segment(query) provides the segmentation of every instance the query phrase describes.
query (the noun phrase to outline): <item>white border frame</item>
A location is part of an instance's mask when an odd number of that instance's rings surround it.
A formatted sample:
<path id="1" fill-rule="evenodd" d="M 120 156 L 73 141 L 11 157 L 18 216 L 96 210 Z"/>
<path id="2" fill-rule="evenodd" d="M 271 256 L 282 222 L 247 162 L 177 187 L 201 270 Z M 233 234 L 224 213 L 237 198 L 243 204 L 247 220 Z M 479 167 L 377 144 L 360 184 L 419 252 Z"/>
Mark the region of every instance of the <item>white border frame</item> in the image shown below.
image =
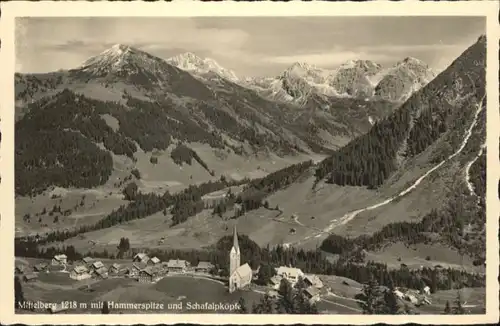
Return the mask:
<path id="1" fill-rule="evenodd" d="M 2 143 L 0 147 L 0 169 L 2 176 L 0 187 L 1 206 L 0 237 L 2 264 L 0 271 L 1 288 L 6 295 L 2 295 L 0 301 L 0 323 L 18 323 L 38 325 L 45 324 L 170 324 L 181 323 L 214 324 L 358 324 L 384 323 L 397 324 L 412 322 L 416 323 L 453 324 L 496 323 L 499 319 L 499 285 L 497 280 L 499 263 L 498 221 L 499 213 L 498 187 L 499 173 L 499 115 L 498 56 L 499 36 L 498 19 L 499 5 L 497 1 L 423 2 L 406 1 L 402 2 L 377 1 L 364 3 L 296 2 L 281 3 L 273 2 L 197 2 L 185 0 L 168 3 L 160 2 L 27 2 L 21 1 L 2 3 L 2 15 L 0 19 L 0 34 L 2 45 L 0 52 L 0 91 L 0 108 L 2 131 Z M 487 261 L 486 274 L 487 286 L 486 315 L 400 315 L 396 316 L 378 315 L 274 315 L 185 314 L 57 315 L 36 314 L 32 315 L 14 314 L 14 296 L 7 293 L 14 293 L 12 273 L 14 266 L 14 168 L 14 73 L 14 18 L 26 16 L 40 17 L 127 16 L 141 17 L 246 16 L 423 16 L 483 16 L 487 17 L 487 121 L 487 224 Z"/>

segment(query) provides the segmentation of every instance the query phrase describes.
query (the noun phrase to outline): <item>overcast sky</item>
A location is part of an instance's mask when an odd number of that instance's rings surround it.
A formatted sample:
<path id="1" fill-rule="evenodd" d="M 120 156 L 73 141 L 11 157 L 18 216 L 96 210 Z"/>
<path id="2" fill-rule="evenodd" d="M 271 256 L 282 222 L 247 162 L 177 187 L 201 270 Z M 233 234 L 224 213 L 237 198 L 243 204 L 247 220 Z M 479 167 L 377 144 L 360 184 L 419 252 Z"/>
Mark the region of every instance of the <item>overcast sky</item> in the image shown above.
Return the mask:
<path id="1" fill-rule="evenodd" d="M 438 70 L 443 69 L 481 35 L 485 33 L 485 19 L 481 17 L 428 17 L 257 17 L 211 18 L 207 17 L 191 18 L 114 18 L 100 17 L 94 18 L 18 18 L 16 32 L 16 72 L 45 72 L 77 67 L 90 56 L 96 55 L 117 43 L 133 46 L 165 59 L 178 54 L 189 51 L 201 57 L 210 57 L 226 68 L 231 69 L 239 76 L 265 76 L 276 75 L 295 62 L 305 62 L 323 68 L 333 68 L 350 59 L 369 59 L 387 67 L 408 56 L 416 57 Z"/>

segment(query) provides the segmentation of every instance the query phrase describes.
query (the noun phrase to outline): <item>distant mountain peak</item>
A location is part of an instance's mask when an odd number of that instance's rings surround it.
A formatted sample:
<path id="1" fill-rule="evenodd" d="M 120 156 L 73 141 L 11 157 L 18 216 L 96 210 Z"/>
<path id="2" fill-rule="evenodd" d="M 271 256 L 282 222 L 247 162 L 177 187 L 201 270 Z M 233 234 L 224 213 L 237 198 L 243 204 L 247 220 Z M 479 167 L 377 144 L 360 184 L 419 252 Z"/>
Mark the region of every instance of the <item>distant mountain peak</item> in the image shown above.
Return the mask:
<path id="1" fill-rule="evenodd" d="M 166 60 L 166 62 L 180 69 L 193 73 L 194 75 L 203 76 L 214 73 L 223 78 L 227 79 L 231 81 L 238 81 L 238 78 L 234 72 L 219 65 L 214 59 L 208 58 L 202 58 L 191 52 L 185 52 L 170 58 Z"/>
<path id="2" fill-rule="evenodd" d="M 422 66 L 427 67 L 428 65 L 422 61 L 416 58 L 408 56 L 409 57 L 406 57 L 402 60 L 397 63 L 396 65 L 407 64 L 418 65 Z"/>

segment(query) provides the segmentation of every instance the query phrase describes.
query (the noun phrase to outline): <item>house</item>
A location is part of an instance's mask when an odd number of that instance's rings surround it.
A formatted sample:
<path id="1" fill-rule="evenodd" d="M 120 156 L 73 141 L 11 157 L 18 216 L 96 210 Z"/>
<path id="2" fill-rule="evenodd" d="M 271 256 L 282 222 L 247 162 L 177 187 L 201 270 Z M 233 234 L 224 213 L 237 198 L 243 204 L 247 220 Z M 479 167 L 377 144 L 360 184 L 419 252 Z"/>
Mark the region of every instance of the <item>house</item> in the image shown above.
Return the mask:
<path id="1" fill-rule="evenodd" d="M 162 276 L 161 269 L 157 266 L 150 266 L 139 272 L 139 274 L 138 281 L 142 283 L 150 283 L 158 281 L 161 277 Z"/>
<path id="2" fill-rule="evenodd" d="M 175 259 L 177 260 L 169 260 L 167 263 L 167 267 L 170 273 L 171 272 L 180 272 L 184 273 L 186 270 L 188 266 L 188 265 L 187 261 L 183 260 Z"/>
<path id="3" fill-rule="evenodd" d="M 279 290 L 282 278 L 278 276 L 274 276 L 270 278 L 270 286 L 275 290 Z"/>
<path id="4" fill-rule="evenodd" d="M 428 305 L 431 305 L 432 303 L 430 299 L 426 297 L 423 297 L 421 301 L 421 303 Z"/>
<path id="5" fill-rule="evenodd" d="M 429 286 L 425 286 L 423 289 L 423 294 L 428 295 L 432 294 L 431 293 L 430 288 Z"/>
<path id="6" fill-rule="evenodd" d="M 405 298 L 405 294 L 399 290 L 397 289 L 396 288 L 393 292 L 399 299 L 403 299 Z"/>
<path id="7" fill-rule="evenodd" d="M 95 270 L 94 271 L 94 276 L 99 279 L 107 279 L 109 275 L 108 274 L 108 269 L 104 266 L 99 268 Z"/>
<path id="8" fill-rule="evenodd" d="M 239 266 L 232 274 L 231 273 L 229 285 L 230 284 L 229 292 L 233 292 L 238 289 L 241 289 L 247 286 L 251 283 L 252 277 L 252 270 L 248 263 L 244 263 L 246 264 Z"/>
<path id="9" fill-rule="evenodd" d="M 280 267 L 276 269 L 276 271 L 277 275 L 287 280 L 293 285 L 298 281 L 299 277 L 304 277 L 304 274 L 300 269 L 291 267 L 281 266 Z"/>
<path id="10" fill-rule="evenodd" d="M 311 286 L 307 288 L 304 291 L 305 296 L 306 296 L 310 303 L 312 303 L 316 302 L 320 300 L 319 291 L 317 288 Z"/>
<path id="11" fill-rule="evenodd" d="M 139 253 L 135 255 L 133 259 L 133 262 L 138 262 L 147 263 L 149 261 L 149 257 L 144 253 Z"/>
<path id="12" fill-rule="evenodd" d="M 209 273 L 212 269 L 214 266 L 212 263 L 204 261 L 200 261 L 196 267 L 195 266 L 195 270 L 196 272 L 205 273 Z"/>
<path id="13" fill-rule="evenodd" d="M 134 263 L 132 267 L 129 270 L 129 275 L 131 276 L 135 276 L 139 275 L 139 272 L 143 270 L 147 267 L 147 264 L 145 263 L 137 262 L 139 263 Z"/>
<path id="14" fill-rule="evenodd" d="M 105 267 L 103 263 L 100 261 L 96 261 L 91 264 L 91 269 L 95 270 Z"/>
<path id="15" fill-rule="evenodd" d="M 308 287 L 311 286 L 315 287 L 315 288 L 319 289 L 323 288 L 323 283 L 319 277 L 315 275 L 309 275 L 311 274 L 304 276 L 304 281 Z"/>
<path id="16" fill-rule="evenodd" d="M 70 273 L 70 278 L 76 280 L 82 280 L 90 278 L 91 276 L 87 267 L 83 265 L 79 265 L 74 268 L 73 269 Z"/>
<path id="17" fill-rule="evenodd" d="M 18 274 L 23 274 L 26 270 L 25 266 L 23 265 L 16 265 L 15 268 L 15 273 Z"/>
<path id="18" fill-rule="evenodd" d="M 68 310 L 68 308 L 62 304 L 53 304 L 50 308 L 46 309 L 51 313 L 53 314 L 55 313 L 59 313 Z"/>
<path id="19" fill-rule="evenodd" d="M 37 275 L 33 273 L 29 273 L 31 274 L 24 275 L 23 280 L 26 282 L 33 282 L 37 280 Z"/>
<path id="20" fill-rule="evenodd" d="M 160 259 L 156 257 L 151 258 L 148 262 L 149 264 L 156 265 L 161 263 Z"/>
<path id="21" fill-rule="evenodd" d="M 89 265 L 93 262 L 93 258 L 89 257 L 86 257 L 82 259 L 82 263 L 88 266 Z"/>
<path id="22" fill-rule="evenodd" d="M 60 255 L 55 255 L 51 262 L 52 265 L 66 265 L 67 263 L 67 256 L 64 254 L 58 254 Z"/>
<path id="23" fill-rule="evenodd" d="M 405 299 L 413 304 L 418 304 L 418 300 L 416 296 L 414 294 L 410 293 L 407 292 L 405 295 Z"/>
<path id="24" fill-rule="evenodd" d="M 118 274 L 120 272 L 121 268 L 121 266 L 119 264 L 115 263 L 111 265 L 110 272 L 114 274 Z"/>
<path id="25" fill-rule="evenodd" d="M 39 272 L 41 272 L 47 269 L 47 264 L 43 263 L 40 263 L 34 266 L 34 271 Z"/>

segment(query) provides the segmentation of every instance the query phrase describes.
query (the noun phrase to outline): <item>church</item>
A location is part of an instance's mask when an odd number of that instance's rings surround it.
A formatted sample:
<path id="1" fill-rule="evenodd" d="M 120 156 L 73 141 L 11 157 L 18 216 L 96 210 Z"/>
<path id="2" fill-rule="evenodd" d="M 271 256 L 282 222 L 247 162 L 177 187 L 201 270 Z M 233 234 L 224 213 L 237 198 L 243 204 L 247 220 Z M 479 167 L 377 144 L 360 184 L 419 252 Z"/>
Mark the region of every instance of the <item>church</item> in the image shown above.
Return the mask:
<path id="1" fill-rule="evenodd" d="M 241 261 L 241 254 L 238 242 L 238 238 L 237 231 L 235 225 L 233 233 L 233 245 L 230 252 L 229 280 L 229 292 L 231 293 L 237 290 L 245 287 L 249 285 L 252 279 L 252 271 L 250 267 L 247 263 L 240 265 Z"/>

